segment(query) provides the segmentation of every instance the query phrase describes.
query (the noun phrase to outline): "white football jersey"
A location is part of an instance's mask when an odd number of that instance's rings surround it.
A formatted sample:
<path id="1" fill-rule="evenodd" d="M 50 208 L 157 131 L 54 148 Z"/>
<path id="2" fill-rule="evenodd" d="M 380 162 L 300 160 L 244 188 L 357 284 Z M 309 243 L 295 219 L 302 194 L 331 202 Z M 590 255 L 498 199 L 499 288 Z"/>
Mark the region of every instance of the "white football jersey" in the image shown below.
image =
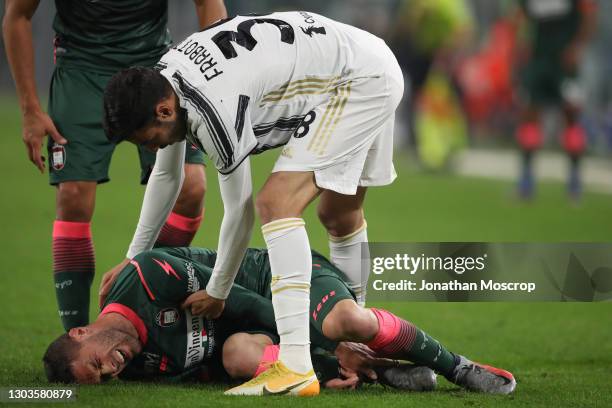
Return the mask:
<path id="1" fill-rule="evenodd" d="M 157 67 L 170 82 L 179 97 L 181 107 L 187 110 L 188 130 L 187 141 L 204 150 L 219 171 L 224 174 L 230 173 L 250 154 L 257 153 L 286 144 L 306 114 L 319 104 L 324 103 L 338 86 L 356 78 L 380 75 L 384 67 L 372 56 L 371 49 L 385 45 L 383 41 L 369 33 L 313 13 L 303 12 L 282 12 L 259 16 L 239 16 L 219 23 L 190 36 L 175 46 L 162 57 Z"/>

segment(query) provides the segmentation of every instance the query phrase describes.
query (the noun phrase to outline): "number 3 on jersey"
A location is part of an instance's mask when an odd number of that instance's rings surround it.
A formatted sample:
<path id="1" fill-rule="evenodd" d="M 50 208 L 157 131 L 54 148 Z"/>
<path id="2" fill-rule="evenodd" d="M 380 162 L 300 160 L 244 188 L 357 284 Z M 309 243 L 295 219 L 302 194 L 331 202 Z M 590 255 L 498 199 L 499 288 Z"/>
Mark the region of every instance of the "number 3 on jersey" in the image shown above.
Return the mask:
<path id="1" fill-rule="evenodd" d="M 291 25 L 284 21 L 275 19 L 263 18 L 256 18 L 243 21 L 238 26 L 236 31 L 221 31 L 212 37 L 212 41 L 219 47 L 226 59 L 231 59 L 239 56 L 231 43 L 233 42 L 251 51 L 256 47 L 257 41 L 251 33 L 251 28 L 257 24 L 270 24 L 275 26 L 279 29 L 281 36 L 281 41 L 288 44 L 293 44 L 295 40 L 295 32 Z"/>

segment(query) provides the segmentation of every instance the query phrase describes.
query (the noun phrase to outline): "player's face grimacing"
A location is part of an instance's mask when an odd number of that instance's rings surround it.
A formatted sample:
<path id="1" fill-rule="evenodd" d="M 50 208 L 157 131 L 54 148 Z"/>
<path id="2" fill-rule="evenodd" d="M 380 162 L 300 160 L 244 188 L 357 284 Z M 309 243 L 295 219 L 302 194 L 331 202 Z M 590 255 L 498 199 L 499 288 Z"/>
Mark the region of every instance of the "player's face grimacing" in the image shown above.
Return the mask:
<path id="1" fill-rule="evenodd" d="M 187 128 L 186 121 L 186 111 L 178 106 L 178 100 L 174 94 L 158 103 L 155 110 L 156 116 L 155 120 L 150 124 L 136 131 L 128 140 L 133 143 L 144 147 L 156 153 L 158 149 L 162 149 L 169 145 L 184 140 Z"/>
<path id="2" fill-rule="evenodd" d="M 77 382 L 81 384 L 97 384 L 115 378 L 124 369 L 134 356 L 140 353 L 142 348 L 138 339 L 126 332 L 116 329 L 109 329 L 101 330 L 90 327 L 78 327 L 70 330 L 69 335 L 81 345 L 72 365 L 72 372 Z"/>

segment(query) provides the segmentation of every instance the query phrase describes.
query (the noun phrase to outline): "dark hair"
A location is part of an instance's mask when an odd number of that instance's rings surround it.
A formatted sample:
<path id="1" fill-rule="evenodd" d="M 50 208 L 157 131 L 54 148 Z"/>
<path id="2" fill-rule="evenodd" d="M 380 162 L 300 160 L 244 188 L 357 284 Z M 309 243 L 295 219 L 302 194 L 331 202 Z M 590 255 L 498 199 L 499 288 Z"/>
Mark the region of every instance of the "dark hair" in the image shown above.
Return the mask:
<path id="1" fill-rule="evenodd" d="M 79 343 L 70 337 L 68 333 L 64 333 L 50 344 L 43 358 L 45 373 L 49 382 L 71 383 L 75 383 L 76 379 L 72 371 L 72 364 L 80 347 Z"/>
<path id="2" fill-rule="evenodd" d="M 158 103 L 169 95 L 171 91 L 171 87 L 168 81 L 157 71 L 151 68 L 139 67 L 133 67 L 119 71 L 109 81 L 104 92 L 104 109 L 103 126 L 106 135 L 110 142 L 118 143 L 130 137 L 135 131 L 144 127 L 155 119 L 155 108 Z"/>

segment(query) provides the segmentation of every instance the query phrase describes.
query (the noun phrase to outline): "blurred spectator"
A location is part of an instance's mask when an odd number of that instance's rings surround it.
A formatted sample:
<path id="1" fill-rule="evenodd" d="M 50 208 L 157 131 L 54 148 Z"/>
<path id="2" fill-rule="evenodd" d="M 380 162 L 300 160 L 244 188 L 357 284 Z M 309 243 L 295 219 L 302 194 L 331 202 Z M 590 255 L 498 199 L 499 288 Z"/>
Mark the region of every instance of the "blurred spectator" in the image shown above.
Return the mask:
<path id="1" fill-rule="evenodd" d="M 399 6 L 397 20 L 390 35 L 390 42 L 400 64 L 409 78 L 410 98 L 406 98 L 411 144 L 419 145 L 422 139 L 418 133 L 420 129 L 427 128 L 432 135 L 437 134 L 432 126 L 439 122 L 431 118 L 441 110 L 426 112 L 428 126 L 417 126 L 416 114 L 420 107 L 432 107 L 431 103 L 420 103 L 423 90 L 432 89 L 434 99 L 441 101 L 440 96 L 446 95 L 445 104 L 450 108 L 445 111 L 455 110 L 453 97 L 447 93 L 454 88 L 448 81 L 465 46 L 472 37 L 474 25 L 470 9 L 464 0 L 402 0 Z M 441 138 L 435 138 L 438 142 L 433 142 L 426 134 L 427 138 L 427 150 L 419 153 L 425 153 L 425 160 L 433 155 L 426 153 L 431 149 L 440 152 L 452 150 L 438 144 L 446 142 Z M 428 87 L 425 86 L 433 66 L 440 75 L 435 75 L 435 83 Z M 445 158 L 435 154 L 436 160 L 431 165 L 441 164 Z M 443 118 L 449 121 L 463 120 L 462 115 Z M 441 92 L 443 86 L 449 89 Z M 453 128 L 462 128 L 453 124 Z"/>
<path id="2" fill-rule="evenodd" d="M 516 20 L 506 15 L 494 19 L 489 28 L 485 40 L 477 51 L 463 59 L 459 64 L 457 71 L 457 81 L 462 91 L 462 97 L 465 111 L 470 120 L 472 135 L 489 137 L 506 133 L 510 127 L 513 131 L 516 126 L 516 109 L 513 73 L 516 62 L 516 47 L 517 27 Z"/>
<path id="3" fill-rule="evenodd" d="M 522 154 L 522 167 L 519 180 L 518 191 L 521 198 L 528 199 L 534 197 L 535 185 L 533 170 L 533 159 L 535 151 L 542 146 L 543 139 L 540 121 L 540 113 L 543 107 L 551 106 L 561 108 L 565 121 L 565 127 L 561 135 L 561 143 L 569 158 L 570 168 L 568 183 L 568 193 L 572 199 L 579 199 L 581 192 L 581 183 L 579 173 L 579 164 L 586 147 L 586 133 L 578 121 L 584 100 L 583 92 L 577 78 L 578 69 L 581 62 L 584 47 L 591 37 L 595 26 L 595 4 L 593 0 L 519 0 L 519 18 L 526 30 L 526 61 L 520 72 L 521 85 L 524 98 L 521 123 L 517 130 L 516 135 Z"/>

